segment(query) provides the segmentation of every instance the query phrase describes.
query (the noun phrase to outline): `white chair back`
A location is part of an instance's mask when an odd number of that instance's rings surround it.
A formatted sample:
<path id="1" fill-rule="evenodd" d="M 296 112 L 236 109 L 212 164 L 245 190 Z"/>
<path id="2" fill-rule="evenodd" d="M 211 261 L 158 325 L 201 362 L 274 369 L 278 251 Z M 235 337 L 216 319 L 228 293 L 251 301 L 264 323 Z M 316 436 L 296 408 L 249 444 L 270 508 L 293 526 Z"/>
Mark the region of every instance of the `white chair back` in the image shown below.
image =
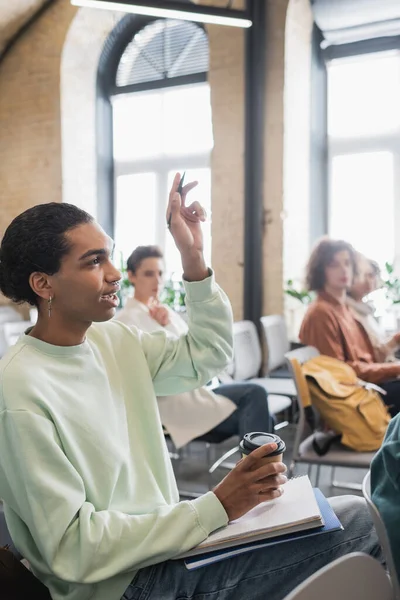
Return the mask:
<path id="1" fill-rule="evenodd" d="M 343 556 L 317 571 L 288 595 L 284 600 L 393 600 L 393 589 L 384 569 L 377 560 L 368 555 L 357 552 Z"/>
<path id="2" fill-rule="evenodd" d="M 290 342 L 288 336 L 286 324 L 284 318 L 279 315 L 270 315 L 261 318 L 262 329 L 267 353 L 265 368 L 265 375 L 285 364 L 285 354 L 290 351 Z"/>
<path id="3" fill-rule="evenodd" d="M 372 500 L 371 491 L 370 472 L 369 470 L 363 481 L 362 489 L 363 495 L 367 503 L 383 552 L 394 590 L 394 596 L 396 600 L 400 600 L 400 586 L 395 566 L 390 544 L 385 525 L 379 512 Z"/>
<path id="4" fill-rule="evenodd" d="M 4 334 L 5 340 L 7 347 L 14 345 L 18 340 L 21 335 L 30 327 L 32 327 L 32 323 L 29 321 L 18 321 L 20 322 L 4 323 Z"/>
<path id="5" fill-rule="evenodd" d="M 245 320 L 246 321 L 235 322 L 233 325 L 234 364 L 234 371 L 233 378 L 241 381 L 257 377 L 262 364 L 262 356 L 260 344 L 256 327 L 253 322 Z"/>

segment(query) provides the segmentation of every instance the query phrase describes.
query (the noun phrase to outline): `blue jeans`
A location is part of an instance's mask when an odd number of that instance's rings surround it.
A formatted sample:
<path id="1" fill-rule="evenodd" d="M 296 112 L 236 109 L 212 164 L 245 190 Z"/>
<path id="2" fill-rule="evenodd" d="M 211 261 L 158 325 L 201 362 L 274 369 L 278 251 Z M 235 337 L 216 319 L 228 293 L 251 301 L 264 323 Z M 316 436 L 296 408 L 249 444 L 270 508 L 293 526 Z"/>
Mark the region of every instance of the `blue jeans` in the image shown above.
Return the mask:
<path id="1" fill-rule="evenodd" d="M 267 394 L 266 390 L 261 386 L 251 383 L 233 383 L 220 386 L 213 390 L 214 393 L 222 395 L 228 398 L 237 405 L 237 410 L 210 431 L 219 435 L 229 437 L 237 434 L 241 439 L 245 433 L 256 431 L 273 432 L 274 423 L 269 414 Z"/>
<path id="2" fill-rule="evenodd" d="M 364 499 L 351 496 L 343 496 L 329 499 L 344 528 L 343 531 L 321 534 L 310 539 L 297 540 L 254 551 L 192 571 L 186 569 L 182 560 L 175 561 L 171 560 L 139 570 L 121 600 L 281 600 L 295 587 L 326 564 L 345 554 L 356 551 L 364 552 L 381 560 L 381 553 L 376 534 Z"/>

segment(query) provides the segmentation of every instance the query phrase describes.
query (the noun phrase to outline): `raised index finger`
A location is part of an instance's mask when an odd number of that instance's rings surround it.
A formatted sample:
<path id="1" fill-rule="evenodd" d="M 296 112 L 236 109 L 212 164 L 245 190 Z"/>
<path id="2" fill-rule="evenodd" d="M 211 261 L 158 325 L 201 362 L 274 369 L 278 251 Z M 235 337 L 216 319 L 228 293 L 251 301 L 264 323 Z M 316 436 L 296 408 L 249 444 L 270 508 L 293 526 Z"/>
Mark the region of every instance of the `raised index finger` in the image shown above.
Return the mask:
<path id="1" fill-rule="evenodd" d="M 170 226 L 171 212 L 171 205 L 176 192 L 177 192 L 179 186 L 180 178 L 181 180 L 180 173 L 176 173 L 170 190 L 169 196 L 169 200 L 166 213 L 166 218 L 168 226 Z"/>

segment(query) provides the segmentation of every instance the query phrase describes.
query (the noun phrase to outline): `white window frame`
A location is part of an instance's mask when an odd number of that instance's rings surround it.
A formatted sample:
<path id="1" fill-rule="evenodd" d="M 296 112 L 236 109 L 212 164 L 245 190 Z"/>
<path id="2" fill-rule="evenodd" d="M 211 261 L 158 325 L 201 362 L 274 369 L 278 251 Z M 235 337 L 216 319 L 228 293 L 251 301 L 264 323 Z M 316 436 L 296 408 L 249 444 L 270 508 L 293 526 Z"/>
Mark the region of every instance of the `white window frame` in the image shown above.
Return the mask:
<path id="1" fill-rule="evenodd" d="M 119 160 L 114 157 L 114 188 L 115 192 L 114 211 L 114 218 L 116 223 L 118 202 L 117 193 L 117 181 L 118 177 L 128 175 L 133 175 L 145 173 L 154 173 L 156 177 L 157 200 L 156 205 L 159 208 L 156 211 L 156 225 L 155 229 L 156 233 L 157 244 L 165 255 L 167 276 L 169 276 L 166 252 L 166 237 L 168 232 L 166 225 L 166 209 L 168 199 L 166 195 L 166 190 L 168 190 L 168 176 L 169 172 L 174 171 L 181 172 L 185 169 L 211 169 L 211 158 L 212 148 L 198 153 L 175 155 L 158 155 L 154 157 L 148 157 L 144 159 L 136 159 L 128 161 L 124 160 Z M 207 85 L 209 88 L 209 82 L 203 82 L 178 86 L 187 89 Z M 157 93 L 169 88 L 158 88 L 150 91 Z"/>
<path id="2" fill-rule="evenodd" d="M 395 129 L 389 133 L 352 137 L 347 138 L 341 137 L 335 137 L 328 133 L 328 209 L 327 213 L 328 223 L 328 233 L 330 233 L 330 225 L 332 201 L 331 195 L 332 191 L 331 180 L 332 182 L 332 168 L 334 158 L 345 155 L 359 154 L 375 152 L 389 152 L 393 154 L 393 163 L 394 175 L 393 182 L 394 204 L 394 222 L 395 232 L 400 231 L 400 125 Z M 394 247 L 395 255 L 393 259 L 400 270 L 400 235 L 395 235 L 394 240 Z M 329 62 L 328 64 L 328 99 L 329 97 Z M 345 61 L 350 60 L 349 58 L 336 59 L 336 61 Z M 400 70 L 400 49 L 397 53 Z M 360 59 L 367 60 L 366 55 L 360 55 Z M 352 60 L 357 59 L 357 56 L 352 56 Z M 384 234 L 384 232 L 377 232 L 377 235 Z"/>

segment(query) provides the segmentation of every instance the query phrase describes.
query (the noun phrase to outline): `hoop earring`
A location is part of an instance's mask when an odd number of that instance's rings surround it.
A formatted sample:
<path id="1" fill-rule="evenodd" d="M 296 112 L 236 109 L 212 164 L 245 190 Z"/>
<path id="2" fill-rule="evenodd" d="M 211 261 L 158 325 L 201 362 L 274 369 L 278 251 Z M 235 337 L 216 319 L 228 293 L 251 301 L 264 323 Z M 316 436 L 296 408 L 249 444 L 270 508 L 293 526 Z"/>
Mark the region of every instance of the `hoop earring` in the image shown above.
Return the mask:
<path id="1" fill-rule="evenodd" d="M 48 302 L 48 317 L 51 318 L 52 310 L 52 297 L 49 297 Z"/>

